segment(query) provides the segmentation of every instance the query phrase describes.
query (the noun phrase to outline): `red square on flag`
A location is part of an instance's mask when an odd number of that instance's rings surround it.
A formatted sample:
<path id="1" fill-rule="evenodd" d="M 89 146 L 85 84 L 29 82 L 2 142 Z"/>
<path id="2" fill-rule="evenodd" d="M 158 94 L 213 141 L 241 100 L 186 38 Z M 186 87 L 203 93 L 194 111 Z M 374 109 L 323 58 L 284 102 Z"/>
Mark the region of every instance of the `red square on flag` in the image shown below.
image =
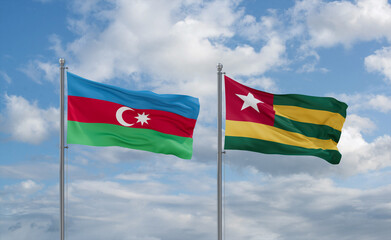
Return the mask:
<path id="1" fill-rule="evenodd" d="M 254 89 L 248 87 L 237 82 L 226 76 L 225 77 L 226 114 L 226 120 L 245 121 L 259 123 L 274 126 L 275 112 L 273 108 L 273 94 L 268 93 Z"/>

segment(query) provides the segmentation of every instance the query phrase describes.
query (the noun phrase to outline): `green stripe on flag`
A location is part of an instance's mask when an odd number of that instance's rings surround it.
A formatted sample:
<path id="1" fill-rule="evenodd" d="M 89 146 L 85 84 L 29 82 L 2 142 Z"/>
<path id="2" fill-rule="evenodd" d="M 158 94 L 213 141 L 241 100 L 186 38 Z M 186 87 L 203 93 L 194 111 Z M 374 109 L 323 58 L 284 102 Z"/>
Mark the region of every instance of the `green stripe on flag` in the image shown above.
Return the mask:
<path id="1" fill-rule="evenodd" d="M 191 138 L 182 137 L 161 133 L 154 130 L 136 128 L 132 128 L 109 124 L 97 123 L 84 123 L 72 121 L 68 121 L 67 132 L 67 144 L 77 144 L 93 146 L 117 146 L 153 152 L 173 155 L 185 159 L 191 159 L 192 155 L 192 147 L 193 139 Z"/>
<path id="2" fill-rule="evenodd" d="M 319 97 L 311 96 L 296 94 L 275 94 L 273 102 L 274 105 L 281 105 L 294 106 L 311 109 L 321 110 L 333 112 L 338 113 L 346 119 L 346 112 L 347 106 L 346 104 L 335 99 L 330 97 Z"/>
<path id="3" fill-rule="evenodd" d="M 337 143 L 338 142 L 340 138 L 341 132 L 337 130 L 326 125 L 321 125 L 309 123 L 305 123 L 296 121 L 277 115 L 275 115 L 275 120 L 274 127 L 293 132 L 300 133 L 308 137 L 312 137 L 325 140 L 330 139 Z"/>
<path id="4" fill-rule="evenodd" d="M 251 138 L 239 137 L 225 136 L 225 144 L 224 149 L 241 150 L 253 151 L 256 152 L 270 154 L 296 155 L 305 155 L 316 156 L 321 158 L 327 161 L 332 164 L 338 164 L 341 158 L 341 154 L 337 151 L 333 150 L 311 149 L 300 147 L 283 144 L 274 142 Z"/>

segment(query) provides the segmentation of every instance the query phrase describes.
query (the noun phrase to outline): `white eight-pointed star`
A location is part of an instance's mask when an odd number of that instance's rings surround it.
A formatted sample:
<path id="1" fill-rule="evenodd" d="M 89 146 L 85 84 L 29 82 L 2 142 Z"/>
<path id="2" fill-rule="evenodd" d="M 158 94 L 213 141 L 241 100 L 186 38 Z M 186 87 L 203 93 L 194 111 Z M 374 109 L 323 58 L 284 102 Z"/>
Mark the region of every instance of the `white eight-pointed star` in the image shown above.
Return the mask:
<path id="1" fill-rule="evenodd" d="M 251 107 L 257 111 L 258 113 L 259 111 L 257 104 L 260 103 L 265 103 L 257 99 L 253 96 L 254 95 L 250 93 L 249 92 L 247 96 L 238 94 L 235 94 L 244 101 L 244 102 L 241 109 L 242 110 L 246 109 L 247 107 Z"/>
<path id="2" fill-rule="evenodd" d="M 148 122 L 147 121 L 152 119 L 148 118 L 148 115 L 150 114 L 145 114 L 144 112 L 141 114 L 138 113 L 138 116 L 134 118 L 138 119 L 137 123 L 139 123 L 140 122 L 143 127 L 144 122 L 145 123 L 148 124 Z"/>

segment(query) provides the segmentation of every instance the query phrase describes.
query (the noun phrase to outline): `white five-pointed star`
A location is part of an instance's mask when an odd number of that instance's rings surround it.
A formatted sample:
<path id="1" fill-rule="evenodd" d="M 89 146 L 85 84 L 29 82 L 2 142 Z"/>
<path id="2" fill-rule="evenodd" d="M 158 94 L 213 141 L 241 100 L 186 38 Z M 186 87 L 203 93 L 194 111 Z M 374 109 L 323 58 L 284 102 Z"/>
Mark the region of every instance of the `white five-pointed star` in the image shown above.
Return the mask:
<path id="1" fill-rule="evenodd" d="M 247 107 L 251 107 L 257 111 L 258 113 L 259 111 L 257 104 L 260 103 L 265 103 L 257 99 L 253 96 L 254 95 L 250 93 L 249 92 L 247 96 L 238 94 L 235 94 L 244 101 L 244 102 L 241 109 L 242 110 L 246 109 Z"/>
<path id="2" fill-rule="evenodd" d="M 148 122 L 147 121 L 152 119 L 148 118 L 148 115 L 150 114 L 145 114 L 144 112 L 141 114 L 138 113 L 138 116 L 134 118 L 138 119 L 137 123 L 139 123 L 140 122 L 143 127 L 144 122 L 145 123 L 148 124 Z"/>

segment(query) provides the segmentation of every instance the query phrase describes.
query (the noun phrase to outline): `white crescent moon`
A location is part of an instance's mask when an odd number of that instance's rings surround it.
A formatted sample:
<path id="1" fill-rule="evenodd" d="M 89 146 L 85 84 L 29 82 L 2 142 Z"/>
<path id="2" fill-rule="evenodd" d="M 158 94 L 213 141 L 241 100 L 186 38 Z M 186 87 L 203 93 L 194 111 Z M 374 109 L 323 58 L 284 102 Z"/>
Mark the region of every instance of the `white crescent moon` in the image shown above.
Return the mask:
<path id="1" fill-rule="evenodd" d="M 122 116 L 124 111 L 130 110 L 134 111 L 134 110 L 128 107 L 122 106 L 124 107 L 120 107 L 117 111 L 116 114 L 116 118 L 119 123 L 124 126 L 131 126 L 134 124 L 130 124 L 126 122 L 125 122 Z"/>

